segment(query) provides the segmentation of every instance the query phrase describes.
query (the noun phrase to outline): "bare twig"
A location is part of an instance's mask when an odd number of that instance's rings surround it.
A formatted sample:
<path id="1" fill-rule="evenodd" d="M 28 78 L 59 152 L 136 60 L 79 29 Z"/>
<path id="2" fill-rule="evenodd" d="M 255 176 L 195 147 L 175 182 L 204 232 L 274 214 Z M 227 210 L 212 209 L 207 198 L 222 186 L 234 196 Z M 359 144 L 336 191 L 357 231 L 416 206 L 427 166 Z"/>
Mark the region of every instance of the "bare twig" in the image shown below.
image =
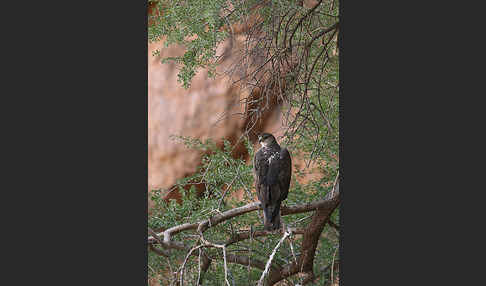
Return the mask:
<path id="1" fill-rule="evenodd" d="M 223 244 L 222 248 L 223 250 L 224 262 L 225 276 L 225 280 L 228 286 L 230 286 L 230 284 L 228 280 L 228 274 L 227 261 L 226 248 Z"/>
<path id="2" fill-rule="evenodd" d="M 192 248 L 191 249 L 186 256 L 181 266 L 180 273 L 180 286 L 183 286 L 183 281 L 184 271 L 185 265 L 189 257 L 193 252 L 194 251 L 202 247 L 203 247 L 203 245 L 199 245 Z"/>
<path id="3" fill-rule="evenodd" d="M 337 247 L 334 252 L 332 261 L 331 270 L 331 283 L 334 283 L 333 274 L 334 266 L 335 256 L 338 249 Z"/>
<path id="4" fill-rule="evenodd" d="M 258 282 L 258 284 L 259 286 L 263 286 L 263 280 L 268 272 L 270 268 L 271 263 L 276 252 L 280 246 L 281 244 L 281 243 L 292 233 L 288 231 L 290 230 L 286 230 L 283 237 L 280 240 L 275 247 L 266 264 L 265 269 L 260 278 Z"/>
<path id="5" fill-rule="evenodd" d="M 292 236 L 289 236 L 288 240 L 290 245 L 291 250 L 293 258 L 294 258 L 294 262 L 297 263 L 297 259 L 295 254 L 293 245 L 292 240 Z"/>

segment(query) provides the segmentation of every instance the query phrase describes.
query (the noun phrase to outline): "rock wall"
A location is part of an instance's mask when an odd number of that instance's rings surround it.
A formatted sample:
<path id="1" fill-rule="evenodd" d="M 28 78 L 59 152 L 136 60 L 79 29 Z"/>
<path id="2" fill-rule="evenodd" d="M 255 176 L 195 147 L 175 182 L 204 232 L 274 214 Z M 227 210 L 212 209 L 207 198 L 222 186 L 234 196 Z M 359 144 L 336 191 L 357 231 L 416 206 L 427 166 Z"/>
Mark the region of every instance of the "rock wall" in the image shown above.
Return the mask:
<path id="1" fill-rule="evenodd" d="M 224 79 L 220 78 L 209 80 L 206 71 L 199 72 L 193 80 L 190 88 L 186 90 L 177 82 L 177 67 L 173 64 L 160 64 L 160 57 L 153 57 L 151 53 L 154 49 L 161 47 L 161 43 L 149 44 L 148 87 L 148 153 L 149 189 L 166 188 L 174 184 L 177 179 L 193 172 L 199 161 L 200 154 L 196 151 L 187 149 L 181 144 L 171 139 L 171 135 L 193 136 L 201 139 L 231 137 L 240 129 L 241 120 L 235 117 L 229 119 L 222 116 L 224 112 L 234 112 L 237 107 L 234 104 L 238 97 L 234 90 Z M 173 46 L 161 51 L 161 57 L 180 55 L 183 50 L 179 47 Z"/>
<path id="2" fill-rule="evenodd" d="M 170 56 L 181 56 L 184 51 L 182 47 L 174 45 L 163 49 L 163 42 L 149 44 L 148 51 L 148 184 L 149 190 L 160 189 L 166 189 L 175 184 L 177 180 L 193 173 L 200 162 L 201 154 L 197 151 L 188 149 L 178 141 L 171 139 L 171 135 L 179 135 L 195 137 L 203 140 L 211 138 L 217 142 L 224 138 L 234 142 L 240 137 L 244 130 L 245 120 L 240 113 L 244 111 L 239 103 L 243 99 L 249 95 L 244 91 L 231 84 L 231 80 L 224 76 L 218 76 L 214 79 L 210 79 L 206 70 L 200 70 L 193 79 L 189 89 L 185 89 L 177 81 L 178 67 L 173 63 L 161 64 L 161 59 Z M 217 72 L 222 73 L 237 59 L 230 51 L 240 49 L 243 39 L 235 37 L 232 44 L 229 39 L 218 47 L 218 54 L 225 53 L 227 58 L 218 67 Z M 153 50 L 160 49 L 160 56 L 153 56 Z M 239 150 L 241 154 L 246 150 Z"/>

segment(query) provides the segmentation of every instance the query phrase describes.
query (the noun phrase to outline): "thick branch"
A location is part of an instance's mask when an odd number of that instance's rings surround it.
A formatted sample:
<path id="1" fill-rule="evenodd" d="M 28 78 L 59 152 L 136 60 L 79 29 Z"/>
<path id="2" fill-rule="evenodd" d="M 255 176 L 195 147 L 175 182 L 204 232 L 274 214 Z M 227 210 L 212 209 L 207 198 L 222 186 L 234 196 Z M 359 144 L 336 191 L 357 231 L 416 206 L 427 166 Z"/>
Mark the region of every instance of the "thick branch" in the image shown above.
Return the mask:
<path id="1" fill-rule="evenodd" d="M 166 251 L 165 250 L 156 248 L 153 244 L 149 244 L 149 246 L 150 250 L 151 250 L 157 254 L 161 256 L 168 257 L 169 257 L 169 253 Z"/>
<path id="2" fill-rule="evenodd" d="M 240 241 L 245 240 L 250 238 L 250 231 L 244 231 L 246 232 L 241 232 L 236 234 L 229 239 L 226 243 L 226 245 L 234 244 L 235 243 Z M 251 233 L 251 237 L 255 237 L 266 236 L 271 234 L 275 234 L 275 232 L 271 231 L 254 231 Z M 304 234 L 305 230 L 306 229 L 298 228 L 294 228 L 296 229 L 292 229 L 292 234 Z"/>
<path id="3" fill-rule="evenodd" d="M 258 202 L 254 202 L 238 208 L 231 209 L 213 217 L 209 220 L 205 220 L 198 223 L 187 223 L 175 226 L 168 229 L 161 233 L 157 234 L 159 236 L 164 236 L 164 245 L 171 244 L 170 239 L 171 235 L 188 230 L 196 230 L 200 225 L 202 233 L 210 226 L 214 226 L 224 221 L 243 214 L 253 211 L 258 210 L 260 203 Z M 312 211 L 316 209 L 332 205 L 334 201 L 327 199 L 321 200 L 305 204 L 293 206 L 281 206 L 281 213 L 282 216 Z M 148 243 L 154 243 L 158 241 L 152 236 L 148 236 Z M 171 248 L 177 248 L 176 246 Z"/>
<path id="4" fill-rule="evenodd" d="M 300 213 L 312 211 L 318 208 L 329 206 L 333 204 L 333 201 L 328 199 L 325 199 L 321 200 L 305 204 L 292 206 L 282 206 L 281 209 L 281 214 L 282 216 L 287 215 Z"/>
<path id="5" fill-rule="evenodd" d="M 247 205 L 229 210 L 224 212 L 220 215 L 216 215 L 216 216 L 202 222 L 198 225 L 198 231 L 203 232 L 208 228 L 216 225 L 224 221 L 243 214 L 259 209 L 260 204 L 259 202 L 255 202 Z"/>
<path id="6" fill-rule="evenodd" d="M 255 259 L 249 259 L 249 257 L 245 256 L 240 256 L 232 254 L 227 254 L 227 262 L 239 264 L 245 266 L 251 265 L 249 266 L 262 270 L 266 269 L 265 268 L 265 263 L 259 260 Z"/>

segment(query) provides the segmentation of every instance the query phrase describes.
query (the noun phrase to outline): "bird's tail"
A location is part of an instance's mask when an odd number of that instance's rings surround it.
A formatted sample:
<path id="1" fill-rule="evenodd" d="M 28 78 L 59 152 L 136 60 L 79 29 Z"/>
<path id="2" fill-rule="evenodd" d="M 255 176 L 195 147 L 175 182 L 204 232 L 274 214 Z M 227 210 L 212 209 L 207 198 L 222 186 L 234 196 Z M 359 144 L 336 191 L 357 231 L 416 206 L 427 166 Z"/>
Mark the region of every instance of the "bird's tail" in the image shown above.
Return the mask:
<path id="1" fill-rule="evenodd" d="M 280 202 L 275 204 L 269 205 L 264 208 L 264 229 L 270 231 L 272 231 L 280 228 Z"/>

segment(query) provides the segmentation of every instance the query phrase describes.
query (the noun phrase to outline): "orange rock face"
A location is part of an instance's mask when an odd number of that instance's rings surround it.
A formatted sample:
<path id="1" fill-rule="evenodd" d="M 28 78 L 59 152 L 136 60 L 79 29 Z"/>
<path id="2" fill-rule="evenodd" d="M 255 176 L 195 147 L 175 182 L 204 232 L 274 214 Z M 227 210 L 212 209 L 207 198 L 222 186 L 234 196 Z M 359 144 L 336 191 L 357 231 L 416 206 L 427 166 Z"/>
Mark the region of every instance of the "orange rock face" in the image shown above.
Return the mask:
<path id="1" fill-rule="evenodd" d="M 191 149 L 187 149 L 181 142 L 171 139 L 172 135 L 190 136 L 204 140 L 210 138 L 217 142 L 224 138 L 234 142 L 243 133 L 245 121 L 241 114 L 243 106 L 238 102 L 247 95 L 238 90 L 227 76 L 218 76 L 214 79 L 210 79 L 206 70 L 200 70 L 193 79 L 190 88 L 184 89 L 177 79 L 178 69 L 176 65 L 172 63 L 161 64 L 161 59 L 170 56 L 181 56 L 184 52 L 183 48 L 175 45 L 163 49 L 163 42 L 149 44 L 148 51 L 148 182 L 149 190 L 170 188 L 177 180 L 193 173 L 200 162 L 201 153 Z M 242 41 L 235 40 L 231 46 L 228 40 L 220 45 L 218 53 L 228 52 Z M 218 72 L 222 73 L 235 59 L 229 52 L 227 57 L 218 67 Z M 152 56 L 156 49 L 160 50 L 160 56 Z"/>
<path id="2" fill-rule="evenodd" d="M 190 88 L 186 90 L 177 81 L 177 67 L 173 64 L 160 64 L 160 57 L 152 57 L 152 51 L 163 46 L 159 43 L 149 45 L 148 66 L 148 152 L 149 189 L 166 188 L 174 184 L 178 178 L 193 172 L 199 161 L 200 154 L 196 151 L 188 149 L 178 142 L 171 139 L 170 135 L 177 135 L 190 136 L 202 139 L 228 137 L 239 130 L 240 120 L 236 118 L 224 118 L 223 113 L 227 111 L 234 111 L 232 106 L 238 96 L 224 78 L 209 79 L 206 71 L 200 71 L 193 80 Z M 180 47 L 173 46 L 166 49 L 161 49 L 161 57 L 180 55 L 184 52 Z"/>

